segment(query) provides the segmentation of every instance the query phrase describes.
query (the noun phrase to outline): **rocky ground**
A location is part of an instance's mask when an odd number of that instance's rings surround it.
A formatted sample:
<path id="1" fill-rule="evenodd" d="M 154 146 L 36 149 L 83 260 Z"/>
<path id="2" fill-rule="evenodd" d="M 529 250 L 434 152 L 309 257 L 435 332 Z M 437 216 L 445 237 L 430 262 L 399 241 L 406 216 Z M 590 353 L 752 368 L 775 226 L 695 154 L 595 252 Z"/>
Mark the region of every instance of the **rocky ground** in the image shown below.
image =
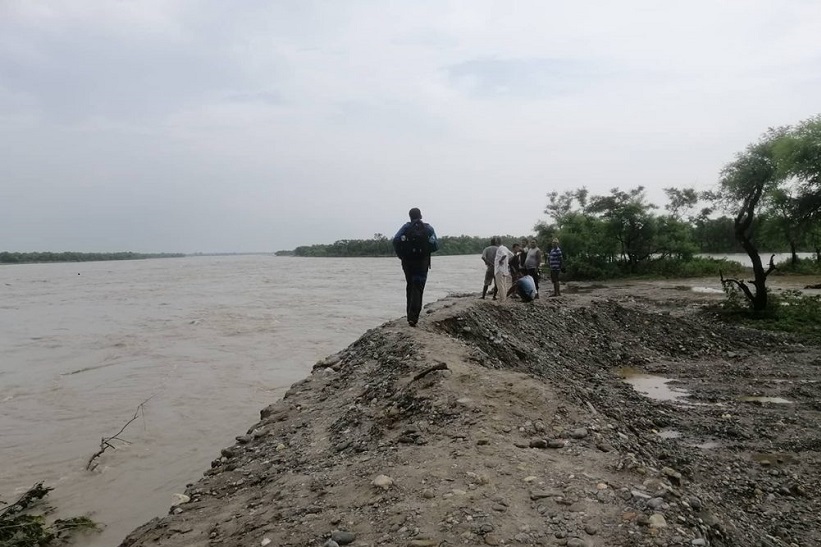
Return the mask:
<path id="1" fill-rule="evenodd" d="M 567 296 L 531 303 L 481 301 L 475 295 L 454 296 L 429 305 L 417 329 L 398 319 L 370 331 L 345 350 L 316 364 L 312 375 L 290 388 L 284 399 L 262 410 L 260 420 L 218 457 L 167 516 L 136 529 L 121 546 L 328 546 L 560 545 L 573 546 L 684 545 L 695 546 L 821 546 L 821 349 L 789 336 L 724 325 L 701 308 L 721 296 L 671 284 L 654 287 L 570 285 Z"/>

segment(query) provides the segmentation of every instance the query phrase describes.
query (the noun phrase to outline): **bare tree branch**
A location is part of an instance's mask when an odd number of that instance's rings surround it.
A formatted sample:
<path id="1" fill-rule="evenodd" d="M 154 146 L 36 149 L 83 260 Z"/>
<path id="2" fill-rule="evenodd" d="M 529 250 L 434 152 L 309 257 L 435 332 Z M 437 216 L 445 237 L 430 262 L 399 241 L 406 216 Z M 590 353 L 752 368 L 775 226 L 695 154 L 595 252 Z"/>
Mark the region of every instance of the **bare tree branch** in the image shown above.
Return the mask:
<path id="1" fill-rule="evenodd" d="M 741 280 L 730 278 L 723 278 L 723 272 L 719 270 L 722 286 L 726 287 L 727 285 L 734 284 L 742 291 L 751 303 L 754 299 L 754 297 L 751 290 L 743 280 Z"/>
<path id="2" fill-rule="evenodd" d="M 774 263 L 774 260 L 775 254 L 772 254 L 769 262 L 769 266 L 767 270 L 764 274 L 765 279 L 770 273 L 776 269 L 776 267 Z"/>
<path id="3" fill-rule="evenodd" d="M 144 405 L 154 397 L 153 395 L 138 405 L 132 418 L 126 422 L 118 432 L 111 436 L 101 438 L 100 446 L 99 450 L 92 455 L 89 459 L 86 466 L 86 470 L 93 471 L 98 465 L 97 459 L 109 448 L 116 450 L 116 446 L 110 443 L 115 440 L 128 444 L 131 443 L 119 437 L 131 423 L 137 420 L 137 418 L 144 415 Z"/>

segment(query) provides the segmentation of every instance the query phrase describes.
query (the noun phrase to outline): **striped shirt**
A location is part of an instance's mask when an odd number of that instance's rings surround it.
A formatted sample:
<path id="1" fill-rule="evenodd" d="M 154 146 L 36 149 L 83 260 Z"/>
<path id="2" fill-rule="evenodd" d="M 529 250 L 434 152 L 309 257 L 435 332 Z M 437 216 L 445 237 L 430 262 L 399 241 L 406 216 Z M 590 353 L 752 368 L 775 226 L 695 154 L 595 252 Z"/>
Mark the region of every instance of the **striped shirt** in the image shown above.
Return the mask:
<path id="1" fill-rule="evenodd" d="M 548 257 L 549 266 L 551 270 L 560 270 L 562 266 L 563 257 L 561 249 L 557 245 L 557 247 L 550 250 Z"/>

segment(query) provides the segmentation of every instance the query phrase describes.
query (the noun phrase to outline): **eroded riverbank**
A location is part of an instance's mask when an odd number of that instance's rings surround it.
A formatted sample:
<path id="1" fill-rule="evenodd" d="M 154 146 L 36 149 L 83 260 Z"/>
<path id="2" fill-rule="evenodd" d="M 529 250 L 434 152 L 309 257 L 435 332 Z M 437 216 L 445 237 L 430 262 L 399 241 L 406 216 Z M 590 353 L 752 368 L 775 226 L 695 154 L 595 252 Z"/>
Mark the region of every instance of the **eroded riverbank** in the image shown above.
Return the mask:
<path id="1" fill-rule="evenodd" d="M 454 296 L 433 304 L 416 330 L 397 320 L 370 331 L 347 349 L 319 363 L 311 376 L 293 386 L 283 400 L 263 410 L 261 419 L 215 460 L 203 478 L 185 491 L 190 500 L 135 531 L 122 545 L 323 545 L 332 535 L 339 545 L 738 545 L 818 545 L 821 451 L 819 430 L 821 351 L 787 336 L 722 325 L 695 310 L 706 295 L 660 301 L 633 292 L 627 297 L 611 286 L 605 294 L 581 291 L 572 298 L 502 305 Z M 627 368 L 667 379 L 684 396 L 660 401 L 642 394 L 622 379 Z M 778 397 L 790 403 L 750 400 L 744 397 Z"/>

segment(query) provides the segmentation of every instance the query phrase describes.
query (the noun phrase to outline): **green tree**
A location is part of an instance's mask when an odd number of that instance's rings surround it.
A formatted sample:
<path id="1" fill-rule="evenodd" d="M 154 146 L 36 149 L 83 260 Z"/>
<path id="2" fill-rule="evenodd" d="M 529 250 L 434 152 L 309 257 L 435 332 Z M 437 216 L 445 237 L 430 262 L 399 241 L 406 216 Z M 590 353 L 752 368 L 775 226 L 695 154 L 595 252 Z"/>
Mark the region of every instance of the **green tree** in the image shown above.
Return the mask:
<path id="1" fill-rule="evenodd" d="M 591 197 L 587 210 L 594 215 L 599 215 L 606 223 L 608 234 L 619 243 L 621 255 L 627 262 L 633 272 L 637 263 L 650 257 L 656 252 L 657 243 L 656 239 L 658 228 L 657 220 L 651 211 L 657 207 L 646 201 L 645 190 L 642 185 L 625 192 L 617 188 L 612 189 L 609 195 Z"/>
<path id="2" fill-rule="evenodd" d="M 731 162 L 722 169 L 718 192 L 715 196 L 726 207 L 736 212 L 734 219 L 734 233 L 737 240 L 748 255 L 753 265 L 753 292 L 745 282 L 733 279 L 722 280 L 726 283 L 733 283 L 740 288 L 756 311 L 764 310 L 767 305 L 767 297 L 766 278 L 774 269 L 772 258 L 768 270 L 764 269 L 754 236 L 754 221 L 764 198 L 778 187 L 778 176 L 774 153 L 774 148 L 779 139 L 786 134 L 787 128 L 772 129 L 763 135 L 757 143 L 751 144 Z"/>

